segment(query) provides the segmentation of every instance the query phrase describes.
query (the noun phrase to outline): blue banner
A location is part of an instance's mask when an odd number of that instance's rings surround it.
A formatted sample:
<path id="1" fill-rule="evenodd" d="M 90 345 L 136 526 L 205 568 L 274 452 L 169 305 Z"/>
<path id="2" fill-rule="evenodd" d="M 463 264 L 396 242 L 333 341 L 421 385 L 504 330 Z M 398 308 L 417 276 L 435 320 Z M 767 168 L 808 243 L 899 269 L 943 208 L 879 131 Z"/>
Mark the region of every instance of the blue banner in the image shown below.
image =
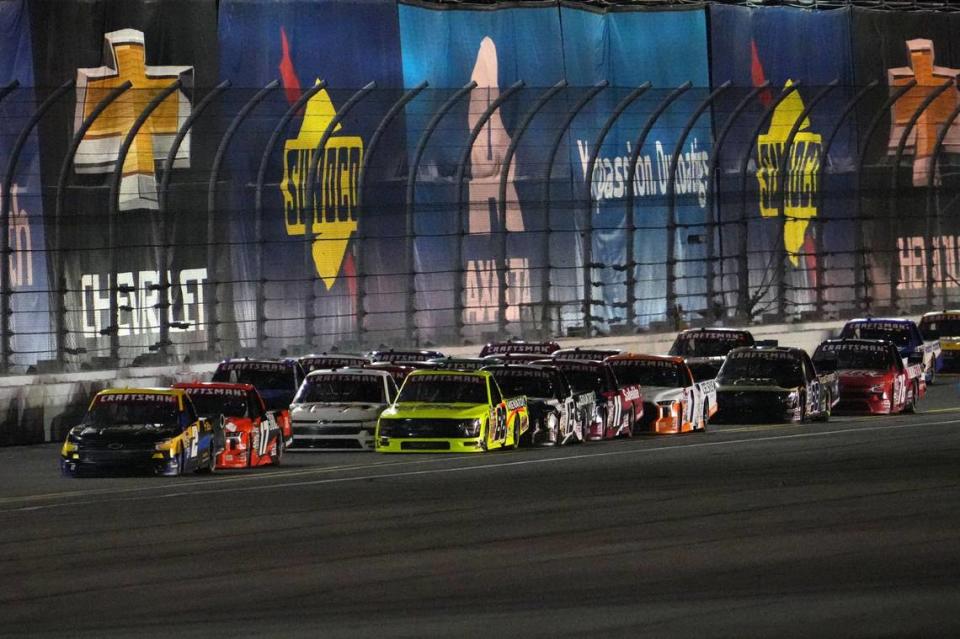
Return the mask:
<path id="1" fill-rule="evenodd" d="M 10 216 L 10 281 L 12 293 L 11 301 L 12 363 L 26 367 L 40 359 L 51 359 L 54 355 L 49 309 L 50 302 L 47 254 L 45 250 L 44 211 L 41 187 L 41 173 L 37 134 L 32 132 L 18 159 L 13 179 L 8 207 Z M 0 138 L 0 156 L 5 157 L 4 166 L 8 165 L 15 141 L 38 105 L 35 96 L 30 23 L 26 1 L 15 1 L 0 4 L 0 82 L 1 87 L 18 80 L 20 87 L 3 102 L 2 134 Z"/>
<path id="2" fill-rule="evenodd" d="M 753 124 L 772 108 L 759 132 L 752 126 L 736 126 L 720 154 L 718 217 L 724 223 L 722 251 L 726 274 L 749 269 L 749 291 L 741 289 L 733 276 L 725 282 L 727 307 L 739 303 L 743 312 L 755 317 L 776 310 L 778 293 L 777 263 L 783 255 L 787 297 L 784 310 L 791 313 L 813 309 L 817 287 L 825 291 L 827 303 L 848 301 L 853 280 L 852 248 L 856 232 L 851 215 L 852 172 L 856 156 L 856 130 L 852 119 L 845 121 L 824 158 L 823 147 L 841 112 L 854 93 L 849 10 L 803 11 L 787 8 L 756 8 L 710 5 L 712 78 L 716 85 L 729 80 L 740 90 L 730 92 L 715 111 L 717 128 L 722 126 L 748 89 L 768 83 L 736 121 Z M 814 106 L 798 127 L 788 158 L 783 158 L 787 137 L 808 105 Z M 741 173 L 743 156 L 749 152 L 748 176 Z M 784 91 L 789 93 L 775 108 L 777 97 Z M 821 168 L 828 183 L 820 183 Z M 838 88 L 827 87 L 836 80 Z M 788 171 L 779 175 L 781 165 Z"/>
<path id="3" fill-rule="evenodd" d="M 587 198 L 587 172 L 598 134 L 617 103 L 635 88 L 648 81 L 652 87 L 627 108 L 604 137 L 590 181 L 591 210 L 580 212 L 580 223 L 592 230 L 591 273 L 585 278 L 595 303 L 591 311 L 603 331 L 632 320 L 642 327 L 678 310 L 665 308 L 668 279 L 675 278 L 677 302 L 683 314 L 705 308 L 704 249 L 707 218 L 707 162 L 712 148 L 709 110 L 696 120 L 683 140 L 679 139 L 696 107 L 709 92 L 705 12 L 701 10 L 652 11 L 623 7 L 602 10 L 564 5 L 561 10 L 567 81 L 574 86 L 588 86 L 606 80 L 610 85 L 575 122 L 571 130 L 570 162 L 580 198 Z M 639 153 L 634 182 L 633 224 L 626 218 L 630 155 L 638 135 L 671 91 L 688 81 L 693 87 L 681 93 L 653 123 Z M 675 201 L 667 198 L 671 162 L 676 153 Z M 633 290 L 635 304 L 630 308 L 626 286 L 631 269 L 636 283 Z M 676 233 L 668 234 L 671 206 Z M 667 263 L 671 243 L 674 263 L 672 274 Z M 631 265 L 629 241 L 633 235 Z"/>
<path id="4" fill-rule="evenodd" d="M 539 113 L 521 139 L 510 167 L 504 167 L 506 151 L 519 132 L 517 126 L 539 95 L 564 77 L 560 22 L 555 2 L 520 5 L 496 5 L 451 9 L 444 5 L 400 5 L 404 81 L 407 88 L 425 81 L 437 89 L 406 111 L 410 158 L 430 119 L 457 89 L 472 81 L 477 85 L 453 106 L 434 131 L 418 168 L 414 216 L 418 322 L 423 336 L 451 335 L 459 323 L 464 324 L 464 333 L 478 336 L 503 322 L 516 334 L 542 320 L 542 293 L 549 284 L 546 259 L 549 236 L 545 233 L 541 200 L 544 149 L 552 142 L 562 110 L 556 106 Z M 454 183 L 471 131 L 479 125 L 483 126 L 466 156 L 464 185 Z M 461 276 L 463 315 L 457 319 L 454 310 L 456 279 Z M 502 172 L 508 172 L 503 209 L 499 209 Z M 503 95 L 502 105 L 493 105 Z"/>
<path id="5" fill-rule="evenodd" d="M 384 289 L 377 277 L 358 278 L 358 273 L 390 273 L 396 258 L 396 237 L 403 232 L 403 220 L 392 203 L 399 201 L 386 176 L 395 176 L 402 157 L 403 132 L 393 125 L 372 156 L 362 212 L 359 207 L 357 179 L 374 129 L 398 95 L 402 84 L 396 4 L 390 0 L 259 2 L 226 0 L 219 5 L 221 77 L 248 89 L 232 101 L 234 114 L 255 89 L 279 77 L 283 88 L 270 94 L 232 145 L 230 157 L 234 185 L 247 185 L 233 193 L 231 262 L 236 282 L 234 298 L 244 343 L 249 345 L 256 327 L 255 281 L 265 279 L 267 336 L 290 344 L 312 332 L 314 344 L 333 344 L 355 335 L 361 284 L 367 290 L 368 329 L 399 324 L 378 292 Z M 255 217 L 253 184 L 267 139 L 285 111 L 308 89 L 321 80 L 327 83 L 293 118 L 269 160 L 260 225 Z M 327 127 L 355 92 L 372 81 L 377 86 L 334 127 L 319 161 L 314 187 L 307 178 L 309 163 Z M 261 274 L 253 253 L 262 249 Z"/>

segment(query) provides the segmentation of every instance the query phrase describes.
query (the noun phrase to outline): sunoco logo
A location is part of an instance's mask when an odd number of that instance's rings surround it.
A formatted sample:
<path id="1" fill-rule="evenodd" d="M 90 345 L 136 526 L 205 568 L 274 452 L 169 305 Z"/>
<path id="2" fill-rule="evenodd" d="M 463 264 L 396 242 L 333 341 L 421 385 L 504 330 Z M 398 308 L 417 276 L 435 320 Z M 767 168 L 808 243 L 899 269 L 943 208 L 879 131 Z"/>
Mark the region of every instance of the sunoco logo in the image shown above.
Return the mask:
<path id="1" fill-rule="evenodd" d="M 327 90 L 321 90 L 308 102 L 298 137 L 286 141 L 284 149 L 284 174 L 281 186 L 284 203 L 286 234 L 291 237 L 305 235 L 307 222 L 311 225 L 312 255 L 316 272 L 329 291 L 335 284 L 352 236 L 357 231 L 357 182 L 363 156 L 363 140 L 358 136 L 336 135 L 343 127 L 338 123 L 326 144 L 318 165 L 319 172 L 314 183 L 311 201 L 307 201 L 309 189 L 308 174 L 311 157 L 319 145 L 321 138 L 337 113 Z"/>
<path id="2" fill-rule="evenodd" d="M 767 132 L 757 137 L 757 178 L 759 182 L 760 212 L 763 217 L 777 217 L 779 213 L 779 172 L 782 162 L 786 173 L 782 182 L 784 189 L 784 243 L 789 259 L 794 266 L 798 266 L 800 250 L 804 242 L 809 220 L 817 215 L 816 198 L 819 190 L 818 173 L 821 160 L 822 138 L 820 134 L 812 132 L 809 117 L 803 120 L 794 139 L 787 162 L 782 161 L 788 135 L 805 107 L 802 99 L 797 91 L 792 91 L 775 109 Z M 794 83 L 788 79 L 785 86 L 790 87 Z"/>

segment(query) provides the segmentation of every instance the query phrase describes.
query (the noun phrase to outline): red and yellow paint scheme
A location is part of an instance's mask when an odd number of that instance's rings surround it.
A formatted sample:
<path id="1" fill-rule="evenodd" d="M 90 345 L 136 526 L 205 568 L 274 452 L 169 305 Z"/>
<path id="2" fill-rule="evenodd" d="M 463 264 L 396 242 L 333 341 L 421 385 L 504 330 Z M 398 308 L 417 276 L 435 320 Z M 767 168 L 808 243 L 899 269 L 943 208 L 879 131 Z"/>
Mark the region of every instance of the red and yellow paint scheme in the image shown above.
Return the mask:
<path id="1" fill-rule="evenodd" d="M 609 357 L 605 360 L 612 368 L 620 384 L 631 384 L 643 387 L 643 415 L 640 421 L 640 428 L 636 431 L 654 434 L 671 434 L 705 430 L 711 417 L 717 412 L 716 385 L 712 380 L 696 382 L 688 366 L 681 357 L 627 353 Z"/>
<path id="2" fill-rule="evenodd" d="M 275 413 L 268 411 L 259 393 L 252 385 L 208 382 L 183 382 L 173 387 L 186 391 L 199 414 L 212 422 L 221 424 L 224 437 L 224 445 L 216 460 L 216 469 L 235 469 L 281 464 L 285 446 L 281 428 L 277 422 Z"/>
<path id="3" fill-rule="evenodd" d="M 597 401 L 597 415 L 586 435 L 586 439 L 592 441 L 616 438 L 622 436 L 631 437 L 644 415 L 643 392 L 638 384 L 623 384 L 617 378 L 611 366 L 606 362 L 575 359 L 568 357 L 557 358 L 555 353 L 554 359 L 548 361 L 563 371 L 570 385 L 578 392 L 592 391 L 596 393 Z"/>
<path id="4" fill-rule="evenodd" d="M 305 376 L 302 366 L 296 359 L 291 358 L 275 359 L 261 359 L 237 358 L 221 361 L 212 378 L 212 382 L 251 384 L 257 389 L 268 410 L 273 411 L 277 422 L 283 433 L 285 446 L 291 444 L 293 435 L 289 407 Z"/>

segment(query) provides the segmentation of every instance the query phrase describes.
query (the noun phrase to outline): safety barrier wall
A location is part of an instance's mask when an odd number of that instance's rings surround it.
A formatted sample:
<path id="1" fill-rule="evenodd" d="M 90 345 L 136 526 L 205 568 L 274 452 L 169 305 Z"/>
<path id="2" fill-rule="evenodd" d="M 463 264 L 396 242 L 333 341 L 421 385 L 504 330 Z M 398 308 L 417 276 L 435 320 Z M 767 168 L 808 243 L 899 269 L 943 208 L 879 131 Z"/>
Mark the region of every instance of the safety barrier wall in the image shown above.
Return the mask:
<path id="1" fill-rule="evenodd" d="M 957 13 L 704 5 L 662 8 L 547 2 L 459 5 L 387 1 L 252 1 L 84 2 L 36 0 L 0 4 L 0 154 L 3 160 L 0 285 L 0 370 L 10 374 L 158 364 L 181 360 L 214 361 L 223 356 L 410 345 L 477 343 L 495 336 L 624 336 L 679 325 L 825 319 L 863 313 L 905 313 L 957 303 L 960 230 L 956 224 L 960 46 Z"/>

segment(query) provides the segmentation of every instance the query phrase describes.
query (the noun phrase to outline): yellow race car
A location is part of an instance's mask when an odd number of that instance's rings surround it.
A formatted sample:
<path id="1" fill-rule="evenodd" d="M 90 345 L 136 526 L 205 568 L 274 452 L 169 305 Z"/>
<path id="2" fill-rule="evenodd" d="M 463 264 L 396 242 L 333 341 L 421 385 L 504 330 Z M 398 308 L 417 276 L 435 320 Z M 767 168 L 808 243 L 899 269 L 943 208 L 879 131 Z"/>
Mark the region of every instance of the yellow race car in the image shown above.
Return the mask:
<path id="1" fill-rule="evenodd" d="M 503 396 L 492 374 L 486 371 L 415 370 L 407 377 L 395 403 L 383 412 L 378 421 L 375 437 L 377 452 L 451 452 L 476 453 L 499 448 L 516 448 L 529 426 L 526 396 L 507 398 Z"/>

